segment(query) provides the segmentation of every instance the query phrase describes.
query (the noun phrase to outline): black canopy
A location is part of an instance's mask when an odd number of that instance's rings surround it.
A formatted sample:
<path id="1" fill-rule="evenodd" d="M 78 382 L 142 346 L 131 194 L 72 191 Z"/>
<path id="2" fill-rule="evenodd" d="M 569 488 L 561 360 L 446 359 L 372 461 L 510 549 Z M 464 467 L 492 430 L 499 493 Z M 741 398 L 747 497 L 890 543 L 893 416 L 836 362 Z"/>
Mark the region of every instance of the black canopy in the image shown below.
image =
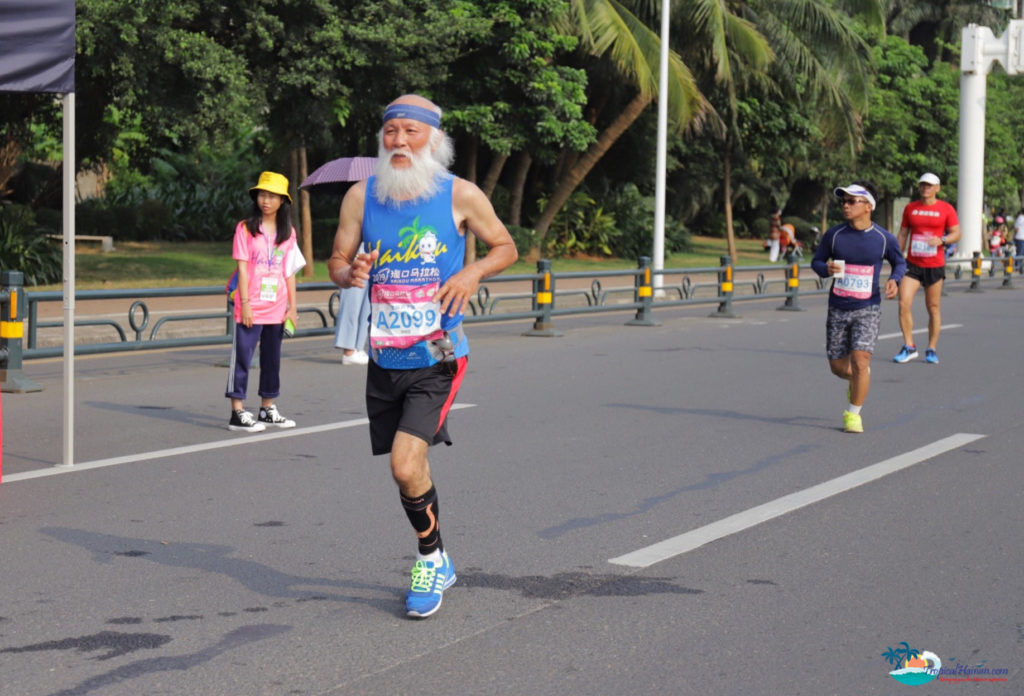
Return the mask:
<path id="1" fill-rule="evenodd" d="M 75 0 L 0 0 L 0 92 L 33 92 L 74 93 L 75 37 Z"/>

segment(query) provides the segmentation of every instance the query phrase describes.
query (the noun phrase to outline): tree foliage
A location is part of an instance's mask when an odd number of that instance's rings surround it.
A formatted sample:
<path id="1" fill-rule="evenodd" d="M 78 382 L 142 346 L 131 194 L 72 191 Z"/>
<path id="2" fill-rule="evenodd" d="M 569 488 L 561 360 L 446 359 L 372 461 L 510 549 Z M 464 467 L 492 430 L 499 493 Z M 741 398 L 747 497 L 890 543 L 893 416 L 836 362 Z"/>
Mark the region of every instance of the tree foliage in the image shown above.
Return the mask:
<path id="1" fill-rule="evenodd" d="M 259 42 L 265 26 L 264 5 L 231 1 L 209 3 L 202 0 L 87 0 L 77 3 L 76 103 L 79 157 L 89 164 L 111 159 L 112 150 L 123 147 L 130 162 L 138 165 L 163 146 L 185 149 L 216 142 L 239 127 L 253 128 L 262 123 L 261 113 L 266 105 L 252 79 L 250 68 L 238 44 L 246 38 Z M 137 134 L 128 141 L 121 137 L 126 128 Z"/>
<path id="2" fill-rule="evenodd" d="M 631 219 L 647 209 L 653 192 L 658 81 L 660 1 L 652 0 L 169 0 L 78 0 L 77 163 L 111 173 L 107 204 L 163 211 L 181 222 L 146 228 L 174 238 L 229 236 L 231 219 L 246 202 L 244 189 L 261 168 L 289 172 L 289 153 L 305 147 L 312 167 L 339 156 L 374 154 L 383 105 L 402 93 L 421 92 L 445 108 L 444 127 L 458 140 L 457 172 L 478 179 L 510 222 L 534 227 L 533 242 L 541 243 L 548 228 L 555 230 L 552 245 L 594 252 L 635 247 L 642 232 Z M 668 216 L 673 229 L 725 235 L 727 218 L 734 220 L 737 234 L 754 234 L 773 207 L 804 219 L 827 215 L 827 193 L 838 181 L 871 178 L 886 197 L 908 194 L 921 171 L 939 172 L 946 196 L 955 200 L 958 115 L 957 27 L 969 19 L 1001 31 L 1008 14 L 979 1 L 803 0 L 679 0 L 673 3 L 669 83 Z M 53 203 L 60 175 L 52 163 L 59 155 L 59 108 L 50 97 L 0 94 L 0 194 L 38 208 Z M 985 188 L 990 204 L 1009 209 L 1021 204 L 1024 165 L 1017 143 L 1024 126 L 1021 79 L 996 71 L 989 77 Z M 337 200 L 313 195 L 315 218 L 337 216 Z M 52 179 L 25 195 L 27 179 Z"/>
<path id="3" fill-rule="evenodd" d="M 1009 76 L 1001 70 L 996 70 L 989 78 L 987 87 L 985 171 L 984 188 L 988 204 L 995 210 L 1004 210 L 1011 215 L 1024 207 L 1024 150 L 1021 146 L 1021 135 L 1024 131 L 1024 110 L 1020 109 L 1024 101 L 1024 83 L 1020 76 Z"/>
<path id="4" fill-rule="evenodd" d="M 856 165 L 856 171 L 867 173 L 881 192 L 887 195 L 909 195 L 915 188 L 916 177 L 926 171 L 934 171 L 945 181 L 950 181 L 956 169 L 958 120 L 958 87 L 948 66 L 941 64 L 930 70 L 923 50 L 891 35 L 874 48 L 877 71 L 865 125 L 865 145 Z"/>

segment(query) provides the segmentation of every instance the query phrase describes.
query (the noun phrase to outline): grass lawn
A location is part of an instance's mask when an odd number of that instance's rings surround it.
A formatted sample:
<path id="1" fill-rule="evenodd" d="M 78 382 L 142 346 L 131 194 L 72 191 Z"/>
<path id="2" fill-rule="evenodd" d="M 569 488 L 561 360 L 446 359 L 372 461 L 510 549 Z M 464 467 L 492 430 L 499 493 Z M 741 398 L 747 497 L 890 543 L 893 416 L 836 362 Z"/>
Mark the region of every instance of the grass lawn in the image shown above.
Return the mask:
<path id="1" fill-rule="evenodd" d="M 108 289 L 218 285 L 226 283 L 235 267 L 231 254 L 231 242 L 176 243 L 166 242 L 116 242 L 116 251 L 104 253 L 94 248 L 79 248 L 76 254 L 76 289 Z M 726 253 L 725 239 L 694 236 L 692 252 L 668 256 L 665 260 L 665 268 L 683 268 L 719 266 L 719 257 Z M 636 267 L 636 259 L 577 259 L 554 259 L 553 267 L 556 272 L 627 269 Z M 755 265 L 768 263 L 761 240 L 737 240 L 739 265 Z M 300 276 L 299 282 L 328 282 L 325 260 L 318 260 L 313 264 L 315 273 L 312 277 Z M 515 274 L 536 272 L 536 264 L 520 260 L 506 272 Z M 33 287 L 37 290 L 60 290 L 61 284 Z"/>

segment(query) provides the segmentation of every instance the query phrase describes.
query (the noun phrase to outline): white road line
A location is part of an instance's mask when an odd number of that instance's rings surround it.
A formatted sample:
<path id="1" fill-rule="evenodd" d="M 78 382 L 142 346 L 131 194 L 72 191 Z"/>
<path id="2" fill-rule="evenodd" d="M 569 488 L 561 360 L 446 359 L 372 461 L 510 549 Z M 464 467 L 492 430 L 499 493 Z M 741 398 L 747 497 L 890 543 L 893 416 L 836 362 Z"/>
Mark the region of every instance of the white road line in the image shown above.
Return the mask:
<path id="1" fill-rule="evenodd" d="M 928 445 L 772 501 L 691 531 L 624 555 L 609 559 L 609 563 L 640 568 L 645 568 L 662 561 L 686 553 L 711 542 L 745 530 L 798 509 L 834 496 L 975 441 L 986 436 L 977 434 L 957 433 Z"/>
<path id="2" fill-rule="evenodd" d="M 230 447 L 263 443 L 267 441 L 333 431 L 368 424 L 368 419 L 360 418 L 351 420 L 314 426 L 284 430 L 268 434 L 262 433 L 204 443 L 80 463 L 69 466 L 59 465 L 43 469 L 4 475 L 2 479 L 3 484 L 25 480 L 83 471 L 117 465 L 170 457 Z M 454 404 L 450 410 L 472 408 L 476 404 Z"/>
<path id="3" fill-rule="evenodd" d="M 891 338 L 902 337 L 902 332 L 895 332 L 897 333 L 882 334 L 878 336 L 878 340 L 890 339 Z M 949 324 L 945 325 L 941 325 L 939 329 L 943 330 L 963 327 L 963 324 Z M 925 333 L 929 330 L 926 328 L 922 328 L 912 331 L 912 334 L 918 334 Z"/>

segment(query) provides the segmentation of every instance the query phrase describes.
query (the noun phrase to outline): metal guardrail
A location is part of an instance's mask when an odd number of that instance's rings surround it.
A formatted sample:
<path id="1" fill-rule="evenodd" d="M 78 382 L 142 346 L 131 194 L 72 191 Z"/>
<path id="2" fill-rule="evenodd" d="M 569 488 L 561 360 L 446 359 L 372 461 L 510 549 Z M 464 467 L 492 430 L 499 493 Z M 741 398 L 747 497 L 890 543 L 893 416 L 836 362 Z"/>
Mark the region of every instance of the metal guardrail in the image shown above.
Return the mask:
<path id="1" fill-rule="evenodd" d="M 75 344 L 75 354 L 90 354 L 144 350 L 172 347 L 187 347 L 231 343 L 234 331 L 232 304 L 226 297 L 223 286 L 197 286 L 184 288 L 155 288 L 112 290 L 83 290 L 75 293 L 76 302 L 84 301 L 128 299 L 132 301 L 127 314 L 127 328 L 114 319 L 76 319 L 75 327 L 98 326 L 110 326 L 119 338 L 118 342 L 89 343 Z M 63 291 L 26 292 L 28 302 L 25 359 L 55 357 L 63 354 L 63 346 L 39 347 L 39 330 L 63 327 L 63 320 L 39 320 L 39 307 L 42 303 L 63 301 Z M 188 313 L 162 317 L 150 328 L 150 310 L 144 299 L 167 298 L 206 297 L 211 296 L 225 297 L 225 308 L 223 312 Z M 300 329 L 295 335 L 333 334 L 333 325 L 337 310 L 338 295 L 336 286 L 330 283 L 309 283 L 297 285 L 298 292 L 333 290 L 326 309 L 315 307 L 300 308 L 301 314 L 317 316 L 321 329 Z M 161 329 L 170 323 L 203 321 L 220 320 L 224 322 L 224 332 L 175 338 L 160 338 Z M 128 337 L 128 330 L 134 337 L 131 341 Z"/>
<path id="2" fill-rule="evenodd" d="M 781 264 L 740 267 L 743 280 L 735 280 L 736 270 L 725 256 L 718 267 L 652 270 L 649 257 L 641 257 L 636 269 L 589 272 L 552 273 L 550 260 L 539 260 L 537 274 L 500 275 L 483 283 L 466 311 L 466 324 L 500 321 L 533 320 L 533 326 L 524 336 L 558 336 L 553 319 L 565 316 L 630 311 L 635 313 L 629 325 L 655 326 L 654 311 L 668 308 L 714 304 L 713 317 L 734 317 L 734 303 L 756 300 L 782 299 L 779 310 L 800 311 L 799 296 L 828 293 L 828 282 L 810 271 L 807 286 L 801 286 L 801 271 L 809 271 L 809 264 L 800 264 L 798 259 L 788 259 Z M 77 355 L 210 345 L 231 344 L 233 333 L 233 314 L 226 298 L 224 312 L 185 313 L 161 318 L 150 327 L 150 311 L 145 299 L 224 296 L 223 286 L 77 291 L 75 301 L 131 299 L 126 325 L 113 319 L 82 318 L 75 321 L 76 326 L 111 326 L 119 341 L 75 344 Z M 38 346 L 39 330 L 64 326 L 61 320 L 39 320 L 39 308 L 42 303 L 63 301 L 62 291 L 25 292 L 21 286 L 21 273 L 4 271 L 0 303 L 13 294 L 28 306 L 20 314 L 27 319 L 22 349 L 22 331 L 9 331 L 10 336 L 0 336 L 0 371 L 20 370 L 21 360 L 62 356 L 63 346 Z M 981 291 L 987 263 L 987 278 L 1002 277 L 1000 288 L 1012 288 L 1014 271 L 1024 273 L 1024 257 L 982 258 L 977 252 L 973 259 L 950 259 L 947 263 L 947 288 L 967 283 L 967 291 Z M 327 282 L 298 284 L 298 293 L 332 291 L 325 307 L 299 307 L 302 315 L 315 317 L 319 326 L 298 328 L 296 337 L 333 335 L 338 303 L 337 287 Z M 175 338 L 161 338 L 161 333 L 170 323 L 223 320 L 223 331 Z M 533 286 L 530 292 L 497 293 L 498 288 L 519 283 Z M 590 279 L 590 288 L 557 289 L 558 284 L 582 279 Z M 622 284 L 605 287 L 607 280 L 622 279 Z"/>

